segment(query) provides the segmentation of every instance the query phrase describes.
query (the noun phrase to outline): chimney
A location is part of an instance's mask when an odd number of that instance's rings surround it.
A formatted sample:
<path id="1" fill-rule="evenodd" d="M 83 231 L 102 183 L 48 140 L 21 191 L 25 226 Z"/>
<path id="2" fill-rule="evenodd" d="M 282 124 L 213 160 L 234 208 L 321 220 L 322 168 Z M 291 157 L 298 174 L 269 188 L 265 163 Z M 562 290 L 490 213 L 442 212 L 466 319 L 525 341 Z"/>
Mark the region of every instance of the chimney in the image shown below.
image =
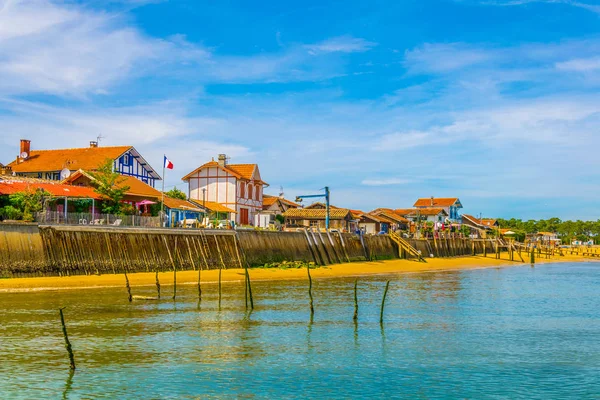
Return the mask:
<path id="1" fill-rule="evenodd" d="M 434 205 L 434 196 L 431 196 L 431 207 L 435 206 Z"/>
<path id="2" fill-rule="evenodd" d="M 31 140 L 21 139 L 20 141 L 20 145 L 19 160 L 22 161 L 28 158 L 30 154 L 30 146 Z"/>
<path id="3" fill-rule="evenodd" d="M 227 165 L 227 156 L 224 154 L 219 154 L 218 157 L 218 162 L 219 166 L 223 167 Z"/>
<path id="4" fill-rule="evenodd" d="M 90 141 L 90 148 L 97 148 L 98 146 L 98 142 L 96 141 Z"/>

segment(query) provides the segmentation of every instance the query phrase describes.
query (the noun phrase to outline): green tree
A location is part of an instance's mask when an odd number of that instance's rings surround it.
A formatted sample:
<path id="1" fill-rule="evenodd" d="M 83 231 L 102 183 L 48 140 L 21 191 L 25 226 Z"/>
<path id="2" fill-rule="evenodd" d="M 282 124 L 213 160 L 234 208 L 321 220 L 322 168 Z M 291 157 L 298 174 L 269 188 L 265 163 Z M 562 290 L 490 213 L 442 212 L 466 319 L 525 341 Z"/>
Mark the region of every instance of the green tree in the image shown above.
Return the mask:
<path id="1" fill-rule="evenodd" d="M 95 179 L 91 182 L 95 189 L 95 192 L 99 194 L 103 201 L 101 205 L 102 212 L 110 214 L 117 214 L 120 212 L 122 205 L 121 201 L 122 201 L 130 187 L 123 185 L 125 178 L 121 175 L 113 171 L 113 160 L 107 158 L 104 163 L 101 164 L 95 172 L 90 172 L 90 175 Z"/>
<path id="2" fill-rule="evenodd" d="M 183 191 L 179 190 L 176 187 L 171 190 L 167 192 L 165 192 L 165 195 L 172 198 L 184 200 L 187 200 L 187 196 Z"/>
<path id="3" fill-rule="evenodd" d="M 9 196 L 9 201 L 13 207 L 22 212 L 22 219 L 25 221 L 34 221 L 34 213 L 41 211 L 43 207 L 44 193 L 40 188 L 34 191 L 17 192 Z"/>

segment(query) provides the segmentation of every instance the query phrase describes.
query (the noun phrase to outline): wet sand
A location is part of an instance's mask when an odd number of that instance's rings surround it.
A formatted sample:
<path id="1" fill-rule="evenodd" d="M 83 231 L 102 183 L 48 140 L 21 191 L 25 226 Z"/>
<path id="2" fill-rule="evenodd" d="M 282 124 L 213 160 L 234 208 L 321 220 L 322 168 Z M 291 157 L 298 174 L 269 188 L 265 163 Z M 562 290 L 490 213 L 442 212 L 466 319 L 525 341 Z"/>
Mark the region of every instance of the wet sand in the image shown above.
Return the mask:
<path id="1" fill-rule="evenodd" d="M 395 274 L 442 271 L 447 270 L 464 270 L 485 268 L 519 266 L 523 264 L 517 256 L 518 262 L 509 261 L 507 253 L 503 253 L 500 259 L 496 259 L 494 255 L 486 257 L 479 256 L 473 257 L 438 258 L 429 258 L 426 263 L 406 260 L 394 260 L 337 264 L 328 266 L 311 269 L 311 275 L 313 279 L 380 274 Z M 107 274 L 99 276 L 95 275 L 85 276 L 21 278 L 0 279 L 0 292 L 24 292 L 46 290 L 57 290 L 110 287 L 124 287 L 125 281 L 123 274 Z M 253 268 L 248 271 L 252 281 L 265 280 L 295 280 L 307 278 L 306 269 L 260 268 Z M 131 273 L 128 276 L 131 287 L 155 285 L 155 273 Z M 179 271 L 177 275 L 177 285 L 196 284 L 198 279 L 198 271 Z M 243 281 L 244 277 L 244 269 L 228 269 L 222 271 L 222 282 L 229 282 Z M 535 263 L 593 261 L 588 258 L 574 255 L 567 255 L 561 257 L 557 256 L 550 259 L 538 259 Z M 201 283 L 215 283 L 218 279 L 218 270 L 202 270 L 201 275 Z M 173 271 L 159 273 L 160 286 L 168 286 L 173 284 Z M 523 253 L 523 258 L 528 262 L 529 258 Z"/>

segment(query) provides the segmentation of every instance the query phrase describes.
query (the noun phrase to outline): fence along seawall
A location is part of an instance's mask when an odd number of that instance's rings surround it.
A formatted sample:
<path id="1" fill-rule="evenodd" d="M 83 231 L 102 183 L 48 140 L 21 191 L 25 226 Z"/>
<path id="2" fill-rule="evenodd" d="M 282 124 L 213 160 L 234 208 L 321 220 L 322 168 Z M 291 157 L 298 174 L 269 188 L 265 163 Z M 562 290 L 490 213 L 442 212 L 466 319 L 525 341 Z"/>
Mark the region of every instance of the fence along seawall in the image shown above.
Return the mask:
<path id="1" fill-rule="evenodd" d="M 252 267 L 285 261 L 303 261 L 324 265 L 357 261 L 399 258 L 398 246 L 386 235 L 364 236 L 334 232 L 301 231 L 297 232 L 157 229 L 86 226 L 0 224 L 0 277 L 19 277 L 52 276 L 163 271 L 176 269 L 183 270 L 230 268 Z M 421 240 L 410 240 L 412 246 L 420 250 L 424 256 L 448 256 L 469 255 L 473 253 L 473 245 L 470 239 L 460 239 L 462 244 L 450 243 L 451 239 L 438 239 L 434 247 L 433 241 Z M 483 252 L 482 245 L 486 245 L 490 254 L 493 248 L 491 244 L 477 242 L 476 253 Z"/>

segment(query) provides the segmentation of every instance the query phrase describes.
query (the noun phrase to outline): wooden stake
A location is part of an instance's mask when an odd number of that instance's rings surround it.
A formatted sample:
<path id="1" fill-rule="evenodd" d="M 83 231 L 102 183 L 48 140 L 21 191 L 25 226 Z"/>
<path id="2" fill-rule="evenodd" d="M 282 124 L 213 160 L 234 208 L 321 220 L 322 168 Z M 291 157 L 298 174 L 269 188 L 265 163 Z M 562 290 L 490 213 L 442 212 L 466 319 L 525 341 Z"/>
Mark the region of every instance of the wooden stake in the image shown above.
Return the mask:
<path id="1" fill-rule="evenodd" d="M 61 321 L 63 335 L 65 340 L 65 346 L 69 357 L 70 363 L 70 368 L 71 370 L 75 370 L 76 368 L 71 344 L 69 340 L 65 323 L 63 312 L 64 306 L 63 308 L 59 308 L 59 312 Z"/>
<path id="2" fill-rule="evenodd" d="M 354 311 L 353 320 L 356 321 L 357 321 L 358 317 L 358 307 L 357 288 L 357 280 L 356 278 L 354 285 Z"/>
<path id="3" fill-rule="evenodd" d="M 245 268 L 246 272 L 246 274 L 247 290 L 249 295 L 250 301 L 250 305 L 252 311 L 254 307 L 253 298 L 251 284 L 249 273 L 247 267 Z"/>
<path id="4" fill-rule="evenodd" d="M 312 280 L 310 272 L 310 265 L 307 265 L 307 272 L 309 283 L 308 294 L 309 292 L 310 305 L 311 319 L 311 321 L 314 315 L 314 308 L 312 290 Z"/>
<path id="5" fill-rule="evenodd" d="M 126 271 L 124 271 L 125 278 L 126 282 L 126 286 L 128 294 L 128 299 L 131 304 L 132 301 L 132 297 L 130 284 L 128 278 Z"/>
<path id="6" fill-rule="evenodd" d="M 159 300 L 160 298 L 160 284 L 158 274 L 158 269 L 156 269 L 155 273 L 155 277 L 157 292 L 157 296 Z"/>
<path id="7" fill-rule="evenodd" d="M 380 313 L 380 324 L 383 324 L 383 315 L 386 298 L 389 287 L 390 281 L 388 280 L 385 288 L 382 301 Z"/>
<path id="8" fill-rule="evenodd" d="M 220 268 L 219 267 L 218 285 L 218 303 L 219 309 L 221 306 L 221 293 L 222 295 L 221 287 L 222 269 Z"/>

